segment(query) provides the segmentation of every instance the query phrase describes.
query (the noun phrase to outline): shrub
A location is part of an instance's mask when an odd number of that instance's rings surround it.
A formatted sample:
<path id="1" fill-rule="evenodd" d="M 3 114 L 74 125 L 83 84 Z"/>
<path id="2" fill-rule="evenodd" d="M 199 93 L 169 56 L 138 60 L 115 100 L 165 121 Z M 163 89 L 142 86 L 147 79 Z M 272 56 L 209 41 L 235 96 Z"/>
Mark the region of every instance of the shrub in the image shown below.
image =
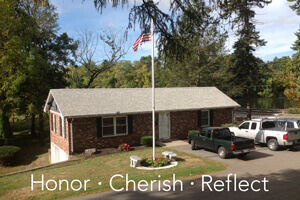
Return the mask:
<path id="1" fill-rule="evenodd" d="M 131 151 L 131 146 L 130 145 L 126 143 L 123 143 L 119 145 L 118 149 L 122 152 L 126 152 Z"/>
<path id="2" fill-rule="evenodd" d="M 287 108 L 287 113 L 290 114 L 300 114 L 300 108 L 289 108 L 288 110 Z"/>
<path id="3" fill-rule="evenodd" d="M 152 146 L 153 142 L 153 137 L 151 136 L 145 136 L 141 138 L 141 145 L 146 146 Z"/>
<path id="4" fill-rule="evenodd" d="M 7 166 L 13 163 L 13 161 L 14 161 L 17 154 L 20 150 L 20 148 L 15 146 L 1 146 L 0 149 L 0 164 L 4 166 Z"/>
<path id="5" fill-rule="evenodd" d="M 195 134 L 197 134 L 201 132 L 198 130 L 192 130 L 188 132 L 188 136 Z"/>
<path id="6" fill-rule="evenodd" d="M 228 127 L 233 127 L 238 126 L 236 124 L 232 123 L 226 123 L 228 124 L 223 124 L 220 126 L 225 127 L 227 128 Z"/>
<path id="7" fill-rule="evenodd" d="M 161 167 L 165 166 L 169 164 L 169 162 L 168 158 L 164 158 L 163 156 L 158 155 L 155 159 L 154 161 L 152 157 L 150 158 L 142 158 L 141 165 L 146 167 L 150 166 L 157 167 Z"/>

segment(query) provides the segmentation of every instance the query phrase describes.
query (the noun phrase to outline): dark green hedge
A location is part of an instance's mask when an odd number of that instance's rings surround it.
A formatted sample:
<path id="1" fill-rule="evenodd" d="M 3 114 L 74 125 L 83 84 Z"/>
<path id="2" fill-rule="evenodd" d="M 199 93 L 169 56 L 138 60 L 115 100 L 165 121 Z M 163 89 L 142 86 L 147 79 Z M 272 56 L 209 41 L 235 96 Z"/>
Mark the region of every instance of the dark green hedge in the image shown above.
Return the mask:
<path id="1" fill-rule="evenodd" d="M 13 160 L 14 161 L 16 156 L 20 150 L 20 148 L 15 146 L 1 146 L 0 149 L 0 165 L 7 166 L 13 164 Z"/>
<path id="2" fill-rule="evenodd" d="M 153 142 L 153 137 L 151 136 L 145 136 L 141 138 L 141 145 L 146 146 L 152 146 Z"/>

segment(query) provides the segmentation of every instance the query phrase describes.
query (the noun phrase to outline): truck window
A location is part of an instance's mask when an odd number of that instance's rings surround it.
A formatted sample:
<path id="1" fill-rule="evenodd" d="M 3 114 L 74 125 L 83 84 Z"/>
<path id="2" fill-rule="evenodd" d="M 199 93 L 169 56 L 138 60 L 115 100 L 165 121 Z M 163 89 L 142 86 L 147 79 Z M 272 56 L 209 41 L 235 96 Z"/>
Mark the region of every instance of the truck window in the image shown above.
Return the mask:
<path id="1" fill-rule="evenodd" d="M 266 121 L 262 123 L 262 127 L 263 129 L 274 128 L 275 126 L 275 122 L 271 121 Z"/>
<path id="2" fill-rule="evenodd" d="M 292 122 L 287 122 L 287 128 L 295 128 L 294 125 L 294 123 Z"/>
<path id="3" fill-rule="evenodd" d="M 231 133 L 230 133 L 229 129 L 224 129 L 220 130 L 213 130 L 213 134 L 214 138 L 221 139 L 219 138 L 225 139 L 223 138 L 231 137 Z"/>
<path id="4" fill-rule="evenodd" d="M 211 130 L 207 131 L 206 137 L 209 138 L 211 138 Z"/>
<path id="5" fill-rule="evenodd" d="M 200 134 L 200 136 L 206 136 L 207 130 L 202 130 Z"/>
<path id="6" fill-rule="evenodd" d="M 215 138 L 219 138 L 219 130 L 213 130 L 213 137 Z"/>
<path id="7" fill-rule="evenodd" d="M 245 122 L 247 123 L 243 123 L 242 126 L 241 124 L 239 128 L 242 129 L 249 129 L 250 122 L 249 124 L 249 122 Z"/>
<path id="8" fill-rule="evenodd" d="M 280 127 L 284 127 L 285 125 L 285 121 L 277 121 L 277 126 Z"/>
<path id="9" fill-rule="evenodd" d="M 256 130 L 257 124 L 258 123 L 253 122 L 251 125 L 251 130 Z"/>

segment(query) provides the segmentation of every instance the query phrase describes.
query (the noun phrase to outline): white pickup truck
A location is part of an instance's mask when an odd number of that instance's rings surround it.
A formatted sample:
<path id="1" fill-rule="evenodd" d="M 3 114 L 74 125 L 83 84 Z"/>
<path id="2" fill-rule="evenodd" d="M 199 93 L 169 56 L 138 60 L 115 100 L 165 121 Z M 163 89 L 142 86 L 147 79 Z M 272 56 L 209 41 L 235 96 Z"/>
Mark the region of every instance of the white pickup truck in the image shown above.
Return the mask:
<path id="1" fill-rule="evenodd" d="M 229 127 L 230 131 L 233 132 L 235 136 L 247 138 L 254 139 L 256 143 L 266 143 L 269 149 L 273 151 L 278 150 L 280 146 L 285 146 L 292 149 L 296 145 L 300 145 L 300 128 L 299 130 L 300 121 L 295 120 L 273 119 L 268 118 L 266 119 L 255 119 L 244 122 L 237 127 Z"/>

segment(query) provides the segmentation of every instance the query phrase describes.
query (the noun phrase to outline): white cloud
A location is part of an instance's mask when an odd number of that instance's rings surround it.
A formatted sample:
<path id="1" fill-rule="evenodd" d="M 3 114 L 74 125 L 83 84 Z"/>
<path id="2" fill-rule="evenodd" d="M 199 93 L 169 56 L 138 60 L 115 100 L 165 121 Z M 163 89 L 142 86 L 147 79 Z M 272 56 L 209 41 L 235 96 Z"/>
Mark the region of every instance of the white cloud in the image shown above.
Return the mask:
<path id="1" fill-rule="evenodd" d="M 261 38 L 267 41 L 266 46 L 259 47 L 256 51 L 255 55 L 265 60 L 268 59 L 273 59 L 277 54 L 284 55 L 291 55 L 291 48 L 290 48 L 296 39 L 295 33 L 300 27 L 300 17 L 295 12 L 291 10 L 287 1 L 280 1 L 276 0 L 278 1 L 274 1 L 263 9 L 255 9 L 256 15 L 255 19 L 256 21 L 256 27 L 259 34 Z M 232 46 L 237 38 L 232 30 L 227 43 L 228 48 L 232 51 Z"/>
<path id="2" fill-rule="evenodd" d="M 268 42 L 266 46 L 262 47 L 257 50 L 257 56 L 264 58 L 269 55 L 276 54 L 281 54 L 288 53 L 292 50 L 290 48 L 296 39 L 295 33 L 299 28 L 300 21 L 300 17 L 295 12 L 291 10 L 287 1 L 274 1 L 264 8 L 255 10 L 257 14 L 255 19 L 258 21 L 257 30 L 260 31 L 260 36 Z"/>

